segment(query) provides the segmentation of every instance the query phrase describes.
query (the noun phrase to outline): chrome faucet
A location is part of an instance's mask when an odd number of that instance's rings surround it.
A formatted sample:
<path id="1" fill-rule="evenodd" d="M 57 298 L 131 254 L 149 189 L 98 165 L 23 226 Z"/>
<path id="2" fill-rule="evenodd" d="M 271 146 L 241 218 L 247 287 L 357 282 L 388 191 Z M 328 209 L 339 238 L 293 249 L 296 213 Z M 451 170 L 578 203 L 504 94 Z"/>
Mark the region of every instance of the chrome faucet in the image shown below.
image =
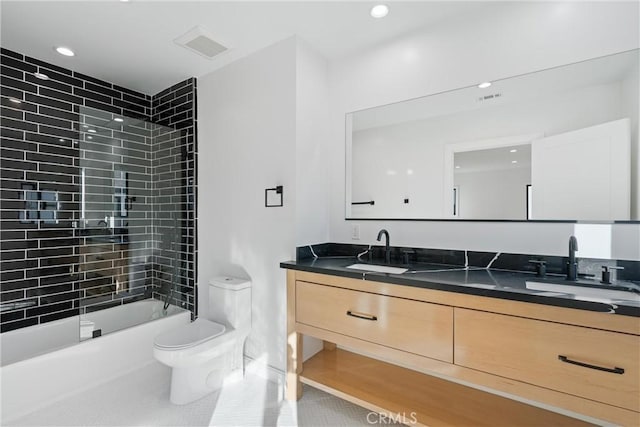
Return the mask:
<path id="1" fill-rule="evenodd" d="M 377 239 L 377 241 L 381 241 L 382 236 L 384 235 L 385 237 L 385 260 L 386 264 L 390 264 L 390 249 L 389 234 L 387 230 L 385 229 L 381 229 L 378 234 Z"/>
<path id="2" fill-rule="evenodd" d="M 567 273 L 566 280 L 576 281 L 578 276 L 578 265 L 575 253 L 578 249 L 578 244 L 576 236 L 570 236 L 569 243 L 569 251 L 567 267 Z"/>

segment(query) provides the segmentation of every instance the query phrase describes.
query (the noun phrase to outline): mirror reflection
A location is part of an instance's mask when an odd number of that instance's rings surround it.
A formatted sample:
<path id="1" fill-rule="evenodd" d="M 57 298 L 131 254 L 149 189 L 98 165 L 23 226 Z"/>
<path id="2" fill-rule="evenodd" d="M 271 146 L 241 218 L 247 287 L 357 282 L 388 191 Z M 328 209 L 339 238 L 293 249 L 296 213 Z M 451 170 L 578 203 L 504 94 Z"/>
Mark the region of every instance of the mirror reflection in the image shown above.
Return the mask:
<path id="1" fill-rule="evenodd" d="M 638 195 L 638 138 L 639 58 L 638 49 L 600 58 L 475 86 L 346 114 L 346 153 L 347 157 L 346 218 L 496 220 L 625 221 L 640 219 L 640 201 Z"/>
<path id="2" fill-rule="evenodd" d="M 531 144 L 522 144 L 481 150 L 463 151 L 454 153 L 453 216 L 459 219 L 471 219 L 503 217 L 509 219 L 529 219 L 531 213 L 527 211 L 531 177 Z"/>

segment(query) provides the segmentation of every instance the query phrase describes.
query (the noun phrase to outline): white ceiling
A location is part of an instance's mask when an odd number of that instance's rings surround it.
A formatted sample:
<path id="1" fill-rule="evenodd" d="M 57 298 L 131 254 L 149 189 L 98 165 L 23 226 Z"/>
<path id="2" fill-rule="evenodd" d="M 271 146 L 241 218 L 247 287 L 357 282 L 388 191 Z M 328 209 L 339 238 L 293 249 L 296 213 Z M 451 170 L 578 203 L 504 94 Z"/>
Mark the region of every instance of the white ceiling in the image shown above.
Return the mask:
<path id="1" fill-rule="evenodd" d="M 443 116 L 485 108 L 493 108 L 509 104 L 516 104 L 537 99 L 541 100 L 545 99 L 552 100 L 571 91 L 587 87 L 618 82 L 637 74 L 640 56 L 638 49 L 626 52 L 580 62 L 494 81 L 490 88 L 480 90 L 477 86 L 468 87 L 359 111 L 353 113 L 353 130 L 356 131 Z M 502 96 L 487 101 L 479 102 L 481 96 L 498 94 Z"/>
<path id="2" fill-rule="evenodd" d="M 377 20 L 370 17 L 369 11 L 375 1 L 340 2 L 336 1 L 258 2 L 230 1 L 163 1 L 133 0 L 125 4 L 119 0 L 97 1 L 11 1 L 3 0 L 0 4 L 2 46 L 21 53 L 149 94 L 154 94 L 188 77 L 199 77 L 260 49 L 295 34 L 305 40 L 329 60 L 339 58 L 418 29 L 429 26 L 458 14 L 472 13 L 474 9 L 487 6 L 486 2 L 437 1 L 387 2 L 391 10 L 386 18 Z M 199 24 L 208 30 L 218 42 L 231 49 L 210 61 L 177 45 L 172 41 Z M 70 46 L 77 54 L 72 58 L 63 57 L 54 52 L 53 46 Z"/>
<path id="3" fill-rule="evenodd" d="M 529 144 L 511 146 L 462 152 L 456 152 L 454 155 L 454 163 L 457 168 L 453 171 L 457 174 L 503 170 L 508 169 L 531 168 L 531 145 Z M 512 153 L 511 150 L 517 150 Z M 515 160 L 517 163 L 511 163 Z"/>

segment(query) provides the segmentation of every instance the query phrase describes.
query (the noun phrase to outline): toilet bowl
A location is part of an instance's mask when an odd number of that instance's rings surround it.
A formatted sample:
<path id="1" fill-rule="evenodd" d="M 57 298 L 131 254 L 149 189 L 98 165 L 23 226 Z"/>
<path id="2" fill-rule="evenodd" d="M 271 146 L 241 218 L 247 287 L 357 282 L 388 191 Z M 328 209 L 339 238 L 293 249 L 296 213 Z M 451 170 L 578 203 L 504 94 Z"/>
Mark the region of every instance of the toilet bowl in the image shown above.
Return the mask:
<path id="1" fill-rule="evenodd" d="M 201 317 L 189 324 L 164 333 L 157 336 L 154 341 L 154 357 L 160 362 L 172 368 L 170 401 L 175 404 L 185 404 L 195 401 L 220 388 L 226 378 L 234 372 L 243 371 L 243 351 L 244 343 L 250 331 L 250 322 L 251 316 L 250 281 L 225 277 L 211 279 L 209 291 L 209 296 L 212 321 Z"/>

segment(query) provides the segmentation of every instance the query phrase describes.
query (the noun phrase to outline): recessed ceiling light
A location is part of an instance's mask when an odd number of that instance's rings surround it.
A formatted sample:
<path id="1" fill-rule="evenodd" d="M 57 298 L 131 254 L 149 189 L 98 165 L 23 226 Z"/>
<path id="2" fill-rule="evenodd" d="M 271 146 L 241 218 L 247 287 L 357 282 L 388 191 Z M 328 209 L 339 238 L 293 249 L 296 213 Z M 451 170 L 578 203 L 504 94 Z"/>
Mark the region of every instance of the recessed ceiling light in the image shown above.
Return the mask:
<path id="1" fill-rule="evenodd" d="M 392 175 L 396 175 L 397 172 L 394 170 L 387 170 L 387 175 L 394 176 Z"/>
<path id="2" fill-rule="evenodd" d="M 56 47 L 55 49 L 60 55 L 71 57 L 75 55 L 75 54 L 70 48 L 61 46 L 60 47 Z"/>
<path id="3" fill-rule="evenodd" d="M 32 74 L 37 78 L 41 80 L 49 80 L 49 76 L 43 73 L 36 72 Z"/>
<path id="4" fill-rule="evenodd" d="M 515 164 L 519 162 L 517 160 L 513 160 L 512 159 L 511 163 Z"/>
<path id="5" fill-rule="evenodd" d="M 96 133 L 97 131 L 94 129 L 89 129 L 88 132 L 92 133 Z"/>
<path id="6" fill-rule="evenodd" d="M 9 101 L 16 104 L 21 104 L 22 102 L 22 101 L 16 98 L 11 97 L 10 99 L 9 97 Z"/>
<path id="7" fill-rule="evenodd" d="M 371 16 L 375 18 L 382 18 L 386 16 L 389 12 L 389 8 L 387 5 L 381 4 L 373 7 L 370 12 Z"/>
<path id="8" fill-rule="evenodd" d="M 114 121 L 118 122 L 122 122 L 125 121 L 121 118 L 117 117 L 113 119 L 115 120 Z"/>
<path id="9" fill-rule="evenodd" d="M 407 169 L 407 175 L 413 175 L 413 173 L 414 173 L 412 169 Z"/>
<path id="10" fill-rule="evenodd" d="M 454 167 L 457 169 L 460 169 L 460 166 L 459 165 Z"/>
<path id="11" fill-rule="evenodd" d="M 483 89 L 486 88 L 490 87 L 493 84 L 490 82 L 483 82 L 479 84 L 478 87 L 479 88 Z"/>
<path id="12" fill-rule="evenodd" d="M 513 153 L 517 152 L 517 149 L 511 149 L 510 152 Z"/>

